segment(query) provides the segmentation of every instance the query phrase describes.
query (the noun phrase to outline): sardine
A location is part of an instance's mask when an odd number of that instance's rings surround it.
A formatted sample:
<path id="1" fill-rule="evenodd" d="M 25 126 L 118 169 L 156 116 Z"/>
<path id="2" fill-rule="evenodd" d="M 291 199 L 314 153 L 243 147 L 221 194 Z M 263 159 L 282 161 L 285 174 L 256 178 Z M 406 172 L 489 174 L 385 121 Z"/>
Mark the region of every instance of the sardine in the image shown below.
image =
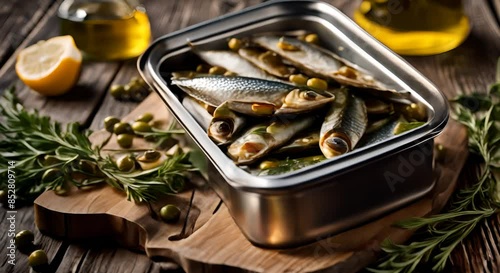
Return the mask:
<path id="1" fill-rule="evenodd" d="M 242 48 L 238 50 L 238 54 L 242 57 L 250 62 L 268 73 L 277 77 L 283 78 L 287 78 L 296 71 L 294 68 L 286 65 L 282 61 L 281 57 L 270 51 L 263 52 L 259 50 L 251 48 Z"/>
<path id="2" fill-rule="evenodd" d="M 361 99 L 349 94 L 346 88 L 342 88 L 334 92 L 336 99 L 327 114 L 320 130 L 320 148 L 324 155 L 328 158 L 344 154 L 353 150 L 365 131 L 367 126 L 367 117 L 366 108 L 363 101 Z"/>
<path id="3" fill-rule="evenodd" d="M 226 77 L 218 75 L 198 75 L 192 78 L 186 77 L 176 77 L 175 72 L 172 80 L 172 84 L 176 85 L 189 95 L 203 102 L 216 107 L 220 105 L 224 102 L 232 100 L 237 101 L 242 101 L 250 103 L 256 103 L 260 102 L 273 104 L 279 113 L 299 113 L 316 109 L 335 99 L 327 93 L 321 93 L 311 90 L 306 87 L 299 87 L 279 82 L 269 81 L 260 79 L 243 77 Z"/>
<path id="4" fill-rule="evenodd" d="M 211 121 L 212 117 L 209 112 L 205 109 L 201 103 L 194 99 L 188 96 L 187 96 L 183 98 L 182 103 L 183 105 L 194 118 L 203 129 L 207 130 Z"/>
<path id="5" fill-rule="evenodd" d="M 199 56 L 203 60 L 209 64 L 213 66 L 217 66 L 222 67 L 229 71 L 236 73 L 238 76 L 249 77 L 264 79 L 272 81 L 278 79 L 268 74 L 238 54 L 232 51 L 216 50 L 200 50 L 195 47 L 192 47 L 193 52 Z"/>
<path id="6" fill-rule="evenodd" d="M 289 143 L 285 145 L 273 152 L 273 155 L 279 156 L 296 157 L 298 153 L 302 155 L 306 153 L 309 154 L 312 152 L 317 151 L 319 154 L 319 131 L 313 130 L 314 131 L 309 131 L 301 133 L 292 139 Z"/>
<path id="7" fill-rule="evenodd" d="M 233 142 L 228 148 L 228 153 L 235 163 L 241 165 L 247 165 L 252 163 L 266 155 L 271 151 L 285 144 L 298 133 L 312 125 L 316 118 L 314 115 L 298 115 L 300 116 L 277 118 L 279 119 L 271 123 L 267 123 L 254 126 Z"/>
<path id="8" fill-rule="evenodd" d="M 375 115 L 390 114 L 394 112 L 394 107 L 392 103 L 373 98 L 364 98 L 364 100 L 367 110 L 367 114 L 370 115 Z"/>
<path id="9" fill-rule="evenodd" d="M 228 102 L 226 102 L 217 107 L 213 114 L 213 116 L 208 129 L 208 135 L 212 140 L 218 144 L 226 144 L 233 140 L 237 133 L 241 130 L 245 123 L 245 118 L 232 111 L 228 106 Z"/>
<path id="10" fill-rule="evenodd" d="M 389 99 L 401 100 L 410 97 L 409 91 L 398 91 L 388 88 L 380 82 L 374 80 L 370 75 L 366 75 L 360 71 L 348 66 L 343 60 L 331 52 L 313 44 L 290 37 L 285 37 L 274 35 L 256 36 L 251 41 L 258 45 L 274 52 L 281 56 L 310 76 L 315 77 L 330 79 L 340 84 L 359 88 L 364 92 L 368 92 L 373 95 Z"/>

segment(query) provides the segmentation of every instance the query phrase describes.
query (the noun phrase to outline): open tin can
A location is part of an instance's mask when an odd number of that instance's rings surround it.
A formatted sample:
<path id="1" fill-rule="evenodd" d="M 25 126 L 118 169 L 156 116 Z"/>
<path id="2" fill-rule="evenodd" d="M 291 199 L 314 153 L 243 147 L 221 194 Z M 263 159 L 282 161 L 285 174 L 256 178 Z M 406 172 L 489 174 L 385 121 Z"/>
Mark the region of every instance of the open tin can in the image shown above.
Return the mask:
<path id="1" fill-rule="evenodd" d="M 337 9 L 321 1 L 273 1 L 205 22 L 161 37 L 155 41 L 139 59 L 138 66 L 142 76 L 156 91 L 196 145 L 202 150 L 209 163 L 208 182 L 224 202 L 239 228 L 252 243 L 266 247 L 290 247 L 311 242 L 356 226 L 380 216 L 418 199 L 430 191 L 434 185 L 432 172 L 433 138 L 441 132 L 448 120 L 448 106 L 446 98 L 424 77 L 407 63 L 365 32 Z M 194 55 L 186 42 L 209 44 L 215 48 L 224 48 L 229 38 L 249 36 L 256 33 L 293 31 L 299 29 L 317 33 L 323 46 L 340 56 L 370 71 L 373 76 L 391 88 L 410 91 L 413 100 L 421 103 L 427 107 L 428 121 L 422 126 L 413 130 L 355 150 L 346 154 L 286 174 L 270 176 L 255 176 L 240 168 L 207 136 L 206 132 L 183 106 L 180 99 L 183 94 L 177 87 L 170 85 L 169 72 L 182 70 L 193 66 Z"/>

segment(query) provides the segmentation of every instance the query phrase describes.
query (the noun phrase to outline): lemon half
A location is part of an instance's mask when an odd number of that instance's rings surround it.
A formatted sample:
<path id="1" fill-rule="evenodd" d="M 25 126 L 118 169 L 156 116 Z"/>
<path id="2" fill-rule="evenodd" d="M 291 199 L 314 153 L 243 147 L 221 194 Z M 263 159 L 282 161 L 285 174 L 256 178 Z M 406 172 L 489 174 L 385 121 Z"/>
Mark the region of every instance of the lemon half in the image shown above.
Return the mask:
<path id="1" fill-rule="evenodd" d="M 19 53 L 15 67 L 18 76 L 27 86 L 41 94 L 48 96 L 57 96 L 65 93 L 73 87 L 78 80 L 82 61 L 82 56 L 71 36 L 63 36 L 55 37 L 45 41 L 41 41 L 24 49 Z"/>

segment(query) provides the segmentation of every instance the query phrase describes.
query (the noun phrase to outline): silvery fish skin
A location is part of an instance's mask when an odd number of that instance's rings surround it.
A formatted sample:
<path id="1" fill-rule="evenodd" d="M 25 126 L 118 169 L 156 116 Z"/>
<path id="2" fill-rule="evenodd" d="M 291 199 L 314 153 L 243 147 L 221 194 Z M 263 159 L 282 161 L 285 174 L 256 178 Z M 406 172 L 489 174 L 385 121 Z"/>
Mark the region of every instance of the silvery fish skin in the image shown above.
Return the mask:
<path id="1" fill-rule="evenodd" d="M 175 72 L 171 83 L 178 86 L 189 95 L 205 103 L 216 107 L 227 101 L 232 100 L 238 101 L 271 103 L 275 105 L 277 109 L 282 108 L 287 109 L 287 113 L 295 113 L 307 111 L 317 108 L 335 99 L 326 93 L 322 94 L 304 87 L 299 87 L 279 82 L 265 80 L 261 79 L 244 77 L 227 77 L 219 75 L 196 75 L 193 77 L 177 77 Z"/>
<path id="2" fill-rule="evenodd" d="M 326 158 L 331 158 L 352 151 L 365 132 L 368 120 L 365 106 L 363 100 L 348 93 L 347 89 L 343 88 L 334 92 L 336 99 L 327 114 L 320 130 L 320 148 Z"/>
<path id="3" fill-rule="evenodd" d="M 340 58 L 331 52 L 310 43 L 295 38 L 272 35 L 256 36 L 251 41 L 256 44 L 274 52 L 286 59 L 294 65 L 310 76 L 315 77 L 330 79 L 343 85 L 351 86 L 361 88 L 363 92 L 369 92 L 370 94 L 389 99 L 401 100 L 409 97 L 410 93 L 406 91 L 402 91 L 398 92 L 386 87 L 381 83 L 376 81 L 369 75 L 365 75 L 359 71 L 350 67 Z M 277 44 L 284 43 L 291 46 L 292 50 L 284 50 Z M 341 73 L 342 70 L 348 70 L 350 74 Z"/>
<path id="4" fill-rule="evenodd" d="M 195 47 L 192 47 L 194 53 L 198 55 L 202 59 L 209 64 L 213 66 L 217 66 L 222 67 L 229 71 L 233 72 L 240 76 L 258 78 L 273 81 L 279 80 L 278 79 L 268 74 L 259 68 L 255 66 L 250 62 L 238 54 L 234 52 L 230 51 L 218 50 L 200 50 Z"/>
<path id="5" fill-rule="evenodd" d="M 316 118 L 314 115 L 300 115 L 292 118 L 284 119 L 280 119 L 275 122 L 257 125 L 248 130 L 244 135 L 234 141 L 228 148 L 228 153 L 237 165 L 246 165 L 252 163 L 266 155 L 271 151 L 283 145 L 293 138 L 296 134 L 312 125 Z"/>
<path id="6" fill-rule="evenodd" d="M 245 118 L 244 118 L 231 110 L 228 105 L 228 101 L 218 106 L 215 110 L 207 132 L 209 137 L 216 143 L 221 145 L 226 144 L 232 141 L 235 136 L 242 128 L 245 124 Z"/>
<path id="7" fill-rule="evenodd" d="M 268 73 L 277 77 L 283 78 L 287 78 L 296 71 L 294 69 L 286 65 L 282 62 L 281 57 L 269 51 L 265 52 L 250 48 L 242 48 L 238 50 L 238 54 L 242 57 Z"/>
<path id="8" fill-rule="evenodd" d="M 318 151 L 319 145 L 319 140 L 320 138 L 319 131 L 313 130 L 314 131 L 304 132 L 299 134 L 292 139 L 292 141 L 276 150 L 272 155 L 296 156 L 297 154 L 301 154 L 310 151 Z"/>
<path id="9" fill-rule="evenodd" d="M 212 117 L 208 111 L 196 100 L 188 96 L 187 96 L 183 98 L 182 103 L 183 105 L 191 114 L 200 125 L 203 129 L 207 130 L 211 121 Z"/>

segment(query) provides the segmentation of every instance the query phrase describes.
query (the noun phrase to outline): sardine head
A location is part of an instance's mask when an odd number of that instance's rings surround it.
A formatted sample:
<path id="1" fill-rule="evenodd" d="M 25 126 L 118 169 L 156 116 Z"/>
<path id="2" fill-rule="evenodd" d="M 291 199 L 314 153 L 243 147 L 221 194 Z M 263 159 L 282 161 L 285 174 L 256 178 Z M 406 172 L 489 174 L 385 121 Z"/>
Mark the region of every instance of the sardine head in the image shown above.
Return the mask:
<path id="1" fill-rule="evenodd" d="M 317 109 L 333 101 L 336 98 L 332 95 L 311 90 L 294 89 L 287 94 L 284 99 L 281 108 L 276 111 L 276 114 L 288 114 L 305 112 Z"/>
<path id="2" fill-rule="evenodd" d="M 234 123 L 230 120 L 216 120 L 211 123 L 208 129 L 208 134 L 210 138 L 211 138 L 218 143 L 222 144 L 226 143 L 231 136 L 232 136 L 234 128 Z"/>
<path id="3" fill-rule="evenodd" d="M 349 139 L 345 133 L 339 132 L 333 132 L 320 142 L 320 147 L 325 157 L 330 158 L 344 154 L 351 151 L 351 144 Z"/>
<path id="4" fill-rule="evenodd" d="M 266 142 L 265 137 L 260 135 L 249 135 L 248 137 L 239 142 L 235 142 L 228 147 L 228 152 L 229 154 L 237 164 L 249 164 L 253 162 L 258 158 L 260 154 L 266 152 L 268 147 L 268 142 Z"/>

